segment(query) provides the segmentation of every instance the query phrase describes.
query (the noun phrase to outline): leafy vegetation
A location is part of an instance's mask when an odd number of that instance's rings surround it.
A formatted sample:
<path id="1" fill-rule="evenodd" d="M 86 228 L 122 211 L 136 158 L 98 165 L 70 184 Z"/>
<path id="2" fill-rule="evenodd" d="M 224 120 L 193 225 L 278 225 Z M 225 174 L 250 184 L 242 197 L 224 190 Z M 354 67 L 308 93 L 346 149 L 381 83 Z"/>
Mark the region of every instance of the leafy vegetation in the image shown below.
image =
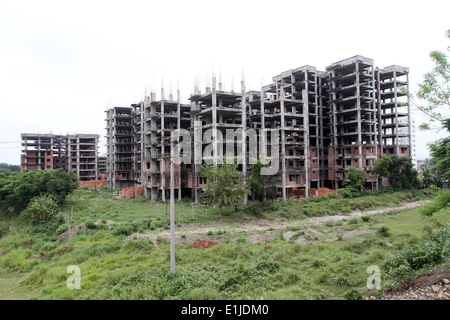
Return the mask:
<path id="1" fill-rule="evenodd" d="M 77 177 L 75 172 L 67 172 L 61 169 L 55 170 L 36 171 L 26 172 L 0 172 L 0 208 L 11 207 L 15 208 L 16 214 L 26 207 L 33 198 L 44 195 L 51 195 L 56 204 L 59 206 L 63 205 L 66 197 L 78 187 Z"/>
<path id="2" fill-rule="evenodd" d="M 432 203 L 427 204 L 420 209 L 420 213 L 425 216 L 431 217 L 436 212 L 448 206 L 450 202 L 450 190 L 443 190 L 433 201 Z"/>
<path id="3" fill-rule="evenodd" d="M 364 178 L 365 174 L 364 170 L 358 169 L 354 167 L 351 167 L 346 174 L 346 178 L 343 182 L 343 186 L 349 188 L 349 187 L 356 190 L 357 191 L 362 191 L 364 188 L 365 180 Z"/>
<path id="4" fill-rule="evenodd" d="M 220 215 L 222 212 L 222 207 L 235 207 L 243 203 L 246 194 L 250 194 L 250 190 L 246 183 L 244 183 L 244 179 L 242 175 L 238 170 L 238 164 L 234 163 L 224 163 L 221 165 L 202 165 L 201 170 L 201 175 L 206 178 L 206 182 L 203 187 L 203 192 L 202 197 L 207 199 L 208 203 L 218 206 Z"/>
<path id="5" fill-rule="evenodd" d="M 450 225 L 448 222 L 445 226 L 434 228 L 425 238 L 425 239 L 417 243 L 408 244 L 384 262 L 385 278 L 389 285 L 397 284 L 409 279 L 413 278 L 415 274 L 417 275 L 420 270 L 440 264 L 444 262 L 448 263 L 450 256 L 450 248 L 449 244 L 450 234 Z"/>
<path id="6" fill-rule="evenodd" d="M 414 166 L 410 157 L 398 156 L 384 156 L 379 159 L 375 161 L 374 165 L 371 170 L 375 174 L 389 178 L 390 185 L 392 188 L 405 189 L 412 189 L 416 188 L 420 186 L 418 179 L 418 172 L 413 168 Z"/>
<path id="7" fill-rule="evenodd" d="M 0 163 L 0 172 L 5 171 L 15 172 L 19 172 L 20 170 L 20 166 L 18 165 L 12 165 L 5 163 Z"/>

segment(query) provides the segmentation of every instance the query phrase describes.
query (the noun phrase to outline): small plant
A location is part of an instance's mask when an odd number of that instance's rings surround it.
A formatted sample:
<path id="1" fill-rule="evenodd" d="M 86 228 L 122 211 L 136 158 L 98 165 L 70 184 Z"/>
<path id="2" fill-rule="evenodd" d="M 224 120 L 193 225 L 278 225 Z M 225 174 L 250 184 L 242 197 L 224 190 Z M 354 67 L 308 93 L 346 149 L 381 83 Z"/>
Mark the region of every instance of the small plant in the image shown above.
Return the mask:
<path id="1" fill-rule="evenodd" d="M 114 229 L 113 234 L 117 236 L 127 236 L 131 234 L 132 232 L 132 227 L 131 225 L 127 225 L 123 224 L 118 226 Z"/>
<path id="2" fill-rule="evenodd" d="M 361 219 L 363 222 L 368 222 L 372 219 L 368 216 L 362 216 Z"/>
<path id="3" fill-rule="evenodd" d="M 85 224 L 86 228 L 91 229 L 95 229 L 96 227 L 96 226 L 93 220 L 89 220 L 85 222 Z"/>
<path id="4" fill-rule="evenodd" d="M 207 235 L 210 236 L 214 235 L 212 234 L 214 233 L 210 230 L 211 231 L 208 231 Z"/>
<path id="5" fill-rule="evenodd" d="M 324 224 L 328 227 L 333 227 L 334 226 L 334 222 L 332 221 L 328 221 Z"/>
<path id="6" fill-rule="evenodd" d="M 24 215 L 28 215 L 34 221 L 47 221 L 56 216 L 57 212 L 57 205 L 55 201 L 52 196 L 43 195 L 45 196 L 36 197 L 31 200 L 27 208 L 24 212 Z"/>
<path id="7" fill-rule="evenodd" d="M 344 298 L 347 300 L 361 300 L 362 298 L 362 294 L 358 291 L 354 289 L 352 289 L 344 293 Z"/>
<path id="8" fill-rule="evenodd" d="M 357 224 L 358 222 L 358 220 L 356 219 L 352 219 L 348 221 L 348 224 Z"/>
<path id="9" fill-rule="evenodd" d="M 245 243 L 246 241 L 247 240 L 243 237 L 241 237 L 237 239 L 236 242 L 241 243 Z"/>
<path id="10" fill-rule="evenodd" d="M 390 233 L 389 235 L 389 228 L 384 226 L 383 226 L 376 230 L 377 235 L 385 237 L 389 237 Z"/>
<path id="11" fill-rule="evenodd" d="M 181 238 L 186 239 L 186 235 L 184 233 L 183 235 L 182 233 Z"/>

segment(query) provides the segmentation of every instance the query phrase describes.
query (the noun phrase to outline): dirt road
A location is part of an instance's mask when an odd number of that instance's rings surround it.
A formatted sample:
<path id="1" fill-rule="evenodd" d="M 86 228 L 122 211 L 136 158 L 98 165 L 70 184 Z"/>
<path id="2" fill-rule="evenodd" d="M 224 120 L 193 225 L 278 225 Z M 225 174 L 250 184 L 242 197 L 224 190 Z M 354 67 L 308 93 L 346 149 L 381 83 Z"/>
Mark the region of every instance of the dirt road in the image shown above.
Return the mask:
<path id="1" fill-rule="evenodd" d="M 406 203 L 396 207 L 390 207 L 367 211 L 353 211 L 346 215 L 339 215 L 319 217 L 308 218 L 300 220 L 278 221 L 272 221 L 264 219 L 246 222 L 231 223 L 219 222 L 214 222 L 207 224 L 192 224 L 176 228 L 175 235 L 177 243 L 188 243 L 193 241 L 198 238 L 207 239 L 217 239 L 215 238 L 207 235 L 225 231 L 230 234 L 245 232 L 272 231 L 265 236 L 253 235 L 248 237 L 246 242 L 262 242 L 276 237 L 276 231 L 284 230 L 289 227 L 310 227 L 324 224 L 329 221 L 335 221 L 346 220 L 363 216 L 374 215 L 389 212 L 406 210 L 416 208 L 421 206 L 430 201 L 427 200 L 414 202 Z M 170 231 L 166 230 L 154 230 L 142 234 L 136 233 L 131 235 L 126 239 L 141 238 L 146 238 L 157 239 L 158 237 L 169 240 L 170 236 Z M 353 232 L 343 237 L 356 236 Z M 298 242 L 302 242 L 300 239 Z"/>

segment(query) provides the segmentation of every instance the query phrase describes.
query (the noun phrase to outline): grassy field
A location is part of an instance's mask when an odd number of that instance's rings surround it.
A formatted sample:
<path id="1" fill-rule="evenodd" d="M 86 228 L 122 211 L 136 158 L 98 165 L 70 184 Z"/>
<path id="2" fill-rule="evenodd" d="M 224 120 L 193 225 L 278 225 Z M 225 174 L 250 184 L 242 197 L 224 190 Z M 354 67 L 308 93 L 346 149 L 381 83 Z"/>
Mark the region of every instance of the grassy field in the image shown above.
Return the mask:
<path id="1" fill-rule="evenodd" d="M 86 189 L 80 189 L 67 200 L 64 212 L 70 213 L 73 207 L 73 225 L 85 224 L 73 238 L 57 237 L 67 229 L 62 220 L 43 226 L 33 226 L 17 218 L 2 221 L 0 228 L 0 299 L 234 299 L 341 299 L 348 290 L 355 289 L 363 293 L 366 289 L 367 267 L 374 265 L 382 266 L 385 260 L 407 245 L 421 241 L 425 227 L 432 225 L 432 221 L 419 215 L 417 209 L 373 215 L 369 219 L 355 218 L 337 222 L 328 222 L 314 226 L 314 231 L 323 235 L 320 239 L 312 237 L 305 243 L 296 243 L 295 239 L 312 227 L 287 227 L 279 232 L 279 236 L 263 242 L 250 243 L 246 240 L 251 234 L 245 232 L 205 233 L 203 238 L 219 241 L 218 245 L 205 249 L 197 249 L 188 243 L 176 245 L 177 274 L 172 276 L 169 271 L 169 244 L 161 239 L 156 247 L 151 238 L 129 237 L 133 232 L 155 232 L 168 230 L 168 218 L 165 204 L 149 202 L 143 199 L 122 199 L 109 192 L 91 193 Z M 346 214 L 353 210 L 363 210 L 379 206 L 395 206 L 403 202 L 430 198 L 430 192 L 400 192 L 347 199 L 332 197 L 312 199 L 299 203 L 294 201 L 273 203 L 262 218 L 272 222 L 305 220 L 309 217 Z M 218 222 L 222 224 L 257 222 L 261 219 L 254 216 L 252 209 L 225 211 L 219 218 L 217 209 L 206 206 L 197 206 L 193 218 L 191 203 L 187 200 L 176 206 L 178 228 L 194 225 L 208 226 Z M 81 290 L 69 290 L 66 285 L 68 277 L 67 266 L 77 265 L 81 271 Z M 434 222 L 450 223 L 448 206 L 434 215 Z M 353 237 L 335 237 L 349 231 L 357 231 Z M 387 227 L 387 235 L 376 232 L 382 227 Z M 289 232 L 290 238 L 284 237 Z"/>

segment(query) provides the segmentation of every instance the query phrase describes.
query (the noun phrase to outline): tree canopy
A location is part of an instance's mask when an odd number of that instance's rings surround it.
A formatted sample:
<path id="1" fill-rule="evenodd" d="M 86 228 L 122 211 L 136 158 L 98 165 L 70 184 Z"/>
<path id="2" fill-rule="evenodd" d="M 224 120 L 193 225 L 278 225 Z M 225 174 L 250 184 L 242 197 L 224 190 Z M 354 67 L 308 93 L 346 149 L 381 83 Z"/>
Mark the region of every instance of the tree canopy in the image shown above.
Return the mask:
<path id="1" fill-rule="evenodd" d="M 20 210 L 25 208 L 34 197 L 45 195 L 51 195 L 57 205 L 62 205 L 66 199 L 67 195 L 74 191 L 78 186 L 78 180 L 77 175 L 73 172 L 67 172 L 61 169 L 55 170 L 36 171 L 26 172 L 0 172 L 0 206 L 4 206 L 13 207 Z"/>
<path id="2" fill-rule="evenodd" d="M 203 187 L 203 192 L 202 197 L 207 199 L 208 203 L 218 206 L 220 215 L 223 207 L 234 207 L 243 203 L 246 194 L 250 194 L 250 189 L 245 183 L 244 178 L 238 170 L 238 165 L 235 163 L 224 163 L 220 165 L 201 165 L 201 175 L 206 178 L 206 182 Z"/>

